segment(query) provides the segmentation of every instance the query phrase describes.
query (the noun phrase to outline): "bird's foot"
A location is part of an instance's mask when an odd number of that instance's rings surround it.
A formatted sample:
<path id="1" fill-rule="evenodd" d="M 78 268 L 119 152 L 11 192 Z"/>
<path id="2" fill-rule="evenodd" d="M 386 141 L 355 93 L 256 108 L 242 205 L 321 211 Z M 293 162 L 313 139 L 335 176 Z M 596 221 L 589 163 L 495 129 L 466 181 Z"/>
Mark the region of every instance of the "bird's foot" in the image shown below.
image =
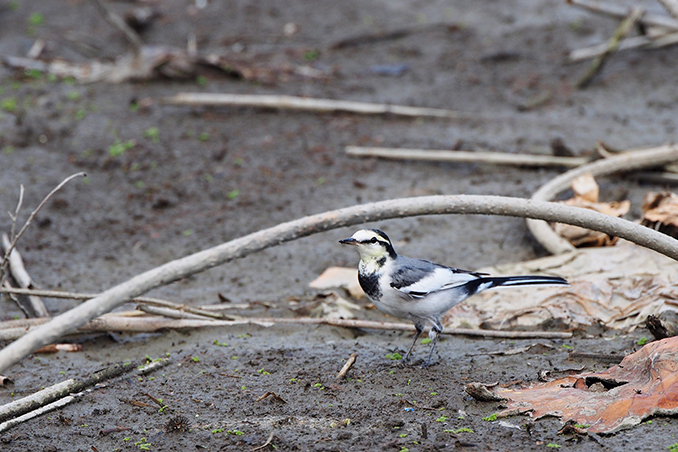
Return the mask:
<path id="1" fill-rule="evenodd" d="M 439 363 L 438 362 L 430 360 L 424 360 L 421 365 L 420 367 L 425 369 L 435 365 Z"/>

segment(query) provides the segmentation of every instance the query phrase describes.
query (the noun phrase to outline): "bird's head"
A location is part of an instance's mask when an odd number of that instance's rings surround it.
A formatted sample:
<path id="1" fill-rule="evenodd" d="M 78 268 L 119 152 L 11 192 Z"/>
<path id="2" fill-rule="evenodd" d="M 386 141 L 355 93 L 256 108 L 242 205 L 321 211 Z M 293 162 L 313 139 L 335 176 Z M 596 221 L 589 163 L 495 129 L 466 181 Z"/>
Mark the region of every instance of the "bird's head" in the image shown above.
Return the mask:
<path id="1" fill-rule="evenodd" d="M 377 261 L 388 258 L 395 258 L 397 255 L 389 238 L 383 231 L 376 229 L 364 229 L 358 231 L 349 238 L 340 240 L 339 243 L 347 245 L 352 245 L 357 248 L 363 261 Z"/>

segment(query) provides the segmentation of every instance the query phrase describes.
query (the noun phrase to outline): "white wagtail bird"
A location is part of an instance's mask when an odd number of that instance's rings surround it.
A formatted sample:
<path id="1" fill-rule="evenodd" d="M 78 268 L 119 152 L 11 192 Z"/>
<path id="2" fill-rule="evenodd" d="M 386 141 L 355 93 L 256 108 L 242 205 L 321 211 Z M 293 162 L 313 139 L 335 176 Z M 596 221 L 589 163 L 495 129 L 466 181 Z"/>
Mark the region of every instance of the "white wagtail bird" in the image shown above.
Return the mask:
<path id="1" fill-rule="evenodd" d="M 569 285 L 565 279 L 559 277 L 543 276 L 525 276 L 491 277 L 486 274 L 444 266 L 425 260 L 406 257 L 397 254 L 388 236 L 378 229 L 358 230 L 352 237 L 338 241 L 342 244 L 355 246 L 360 255 L 358 278 L 361 286 L 367 295 L 379 310 L 394 317 L 412 320 L 416 330 L 415 338 L 404 359 L 409 359 L 418 338 L 428 323 L 430 326 L 429 337 L 432 341 L 428 359 L 423 365 L 430 365 L 438 334 L 442 332 L 441 316 L 453 307 L 473 295 L 490 288 L 526 285 Z"/>

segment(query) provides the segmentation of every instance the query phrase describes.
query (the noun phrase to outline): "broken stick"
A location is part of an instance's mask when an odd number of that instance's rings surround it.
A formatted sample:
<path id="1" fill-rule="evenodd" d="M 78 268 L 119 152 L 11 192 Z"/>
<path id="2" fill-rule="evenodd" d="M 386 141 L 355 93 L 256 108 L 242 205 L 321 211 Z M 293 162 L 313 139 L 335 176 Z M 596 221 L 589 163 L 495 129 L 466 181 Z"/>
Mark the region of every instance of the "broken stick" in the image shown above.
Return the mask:
<path id="1" fill-rule="evenodd" d="M 251 95 L 212 93 L 179 93 L 171 97 L 163 98 L 161 102 L 170 105 L 205 106 L 232 106 L 266 108 L 289 110 L 309 111 L 326 113 L 343 112 L 372 115 L 379 115 L 390 114 L 399 116 L 416 117 L 448 118 L 453 119 L 478 119 L 480 115 L 474 115 L 445 109 L 427 108 L 340 100 L 309 98 L 284 95 Z"/>
<path id="2" fill-rule="evenodd" d="M 347 373 L 352 367 L 356 361 L 357 355 L 356 353 L 352 353 L 340 371 L 337 375 L 335 379 L 337 382 L 341 380 L 345 377 Z"/>
<path id="3" fill-rule="evenodd" d="M 497 152 L 481 152 L 413 149 L 400 149 L 373 147 L 348 146 L 344 149 L 348 155 L 366 157 L 377 157 L 389 159 L 451 162 L 466 163 L 481 163 L 529 167 L 546 167 L 550 166 L 567 167 L 577 167 L 592 161 L 587 157 L 566 157 L 546 155 L 524 154 L 513 154 Z"/>

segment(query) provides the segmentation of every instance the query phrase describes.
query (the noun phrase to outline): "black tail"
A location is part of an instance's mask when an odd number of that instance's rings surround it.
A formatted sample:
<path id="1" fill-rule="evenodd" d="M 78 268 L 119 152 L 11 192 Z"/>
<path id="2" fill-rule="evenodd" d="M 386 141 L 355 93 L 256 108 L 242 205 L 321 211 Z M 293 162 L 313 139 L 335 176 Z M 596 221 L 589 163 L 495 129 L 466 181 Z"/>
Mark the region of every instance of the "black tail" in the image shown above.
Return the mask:
<path id="1" fill-rule="evenodd" d="M 494 287 L 504 287 L 528 285 L 570 285 L 564 278 L 547 276 L 511 276 L 509 277 L 482 277 L 468 283 L 466 284 L 471 294 L 473 294 Z"/>

